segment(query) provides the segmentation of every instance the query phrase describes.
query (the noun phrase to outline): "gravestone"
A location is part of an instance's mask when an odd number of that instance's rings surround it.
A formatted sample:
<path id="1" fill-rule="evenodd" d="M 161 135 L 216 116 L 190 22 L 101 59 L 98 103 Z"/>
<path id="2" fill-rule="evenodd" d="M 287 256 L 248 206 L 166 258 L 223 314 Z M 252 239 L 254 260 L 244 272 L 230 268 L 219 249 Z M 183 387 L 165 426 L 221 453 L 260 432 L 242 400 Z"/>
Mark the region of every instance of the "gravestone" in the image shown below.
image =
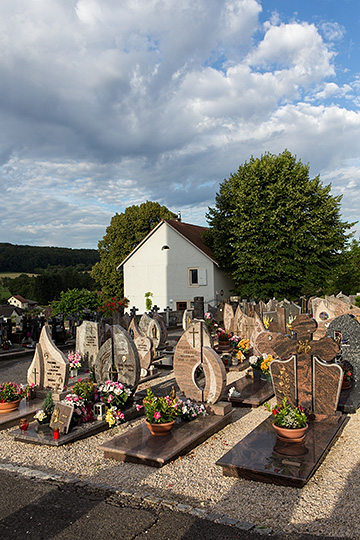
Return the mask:
<path id="1" fill-rule="evenodd" d="M 255 318 L 245 315 L 241 310 L 240 306 L 238 306 L 235 314 L 234 325 L 234 334 L 244 339 L 249 339 L 249 344 L 253 334 L 255 325 Z"/>
<path id="2" fill-rule="evenodd" d="M 190 326 L 194 317 L 194 313 L 193 309 L 185 309 L 183 313 L 182 322 L 182 326 L 184 331 L 186 331 Z"/>
<path id="3" fill-rule="evenodd" d="M 215 351 L 211 347 L 211 338 L 204 321 L 194 321 L 181 337 L 178 342 L 174 354 L 174 372 L 177 383 L 182 392 L 189 398 L 198 401 L 210 403 L 216 403 L 223 396 L 226 385 L 226 373 L 224 365 L 222 361 Z M 203 388 L 199 386 L 196 380 L 196 375 L 199 369 L 203 370 L 205 378 L 205 384 Z"/>
<path id="4" fill-rule="evenodd" d="M 167 343 L 168 335 L 167 329 L 164 321 L 162 317 L 159 313 L 155 312 L 154 311 L 153 318 L 156 322 L 157 321 L 160 327 L 161 332 L 160 337 L 160 342 L 159 347 L 165 347 Z"/>
<path id="5" fill-rule="evenodd" d="M 136 323 L 135 316 L 131 321 L 129 326 L 128 331 L 132 338 L 133 338 L 136 349 L 137 349 L 140 361 L 140 365 L 141 369 L 148 370 L 151 364 L 154 357 L 152 340 L 143 333 L 140 330 Z"/>
<path id="6" fill-rule="evenodd" d="M 133 388 L 138 386 L 140 375 L 140 359 L 133 340 L 128 332 L 118 325 L 114 325 L 113 330 L 113 360 L 118 376 L 119 381 Z"/>
<path id="7" fill-rule="evenodd" d="M 139 327 L 140 331 L 152 340 L 154 352 L 155 354 L 156 349 L 159 347 L 160 343 L 161 329 L 159 323 L 155 320 L 150 317 L 145 313 L 144 313 L 141 318 L 139 322 Z"/>
<path id="8" fill-rule="evenodd" d="M 35 353 L 27 373 L 27 380 L 28 384 L 35 384 L 37 394 L 40 395 L 40 390 L 51 390 L 55 392 L 61 393 L 64 387 L 68 384 L 69 372 L 69 364 L 65 356 L 56 346 L 53 342 L 50 333 L 49 327 L 43 326 L 40 336 L 39 341 L 36 345 Z"/>
<path id="9" fill-rule="evenodd" d="M 196 319 L 203 320 L 205 312 L 204 307 L 204 297 L 202 296 L 198 296 L 194 297 L 194 313 L 193 317 Z"/>
<path id="10" fill-rule="evenodd" d="M 224 328 L 226 332 L 233 333 L 234 331 L 234 313 L 232 305 L 228 303 L 225 303 L 224 308 L 223 316 L 224 322 Z"/>
<path id="11" fill-rule="evenodd" d="M 90 321 L 83 320 L 81 325 L 76 328 L 76 350 L 80 352 L 80 353 L 84 359 L 84 361 L 88 363 L 89 368 L 93 367 L 95 359 L 100 347 L 100 327 L 99 323 Z"/>
<path id="12" fill-rule="evenodd" d="M 325 337 L 317 341 L 312 340 L 313 333 L 317 330 L 317 323 L 306 314 L 299 314 L 292 324 L 292 329 L 296 335 L 296 339 L 292 339 L 288 336 L 277 335 L 274 339 L 272 346 L 278 357 L 288 360 L 274 360 L 270 365 L 270 371 L 272 376 L 275 394 L 279 404 L 285 396 L 292 405 L 300 405 L 306 410 L 315 414 L 334 415 L 336 411 L 342 382 L 343 372 L 339 365 L 326 363 L 334 359 L 339 352 L 339 347 L 333 339 Z"/>
<path id="13" fill-rule="evenodd" d="M 351 370 L 353 379 L 351 388 L 347 390 L 343 390 L 340 395 L 339 404 L 338 409 L 348 413 L 355 413 L 360 404 L 360 323 L 354 318 L 350 314 L 346 313 L 334 319 L 329 325 L 326 331 L 327 336 L 334 339 L 340 345 L 341 356 L 342 362 L 351 364 Z"/>
<path id="14" fill-rule="evenodd" d="M 260 316 L 255 312 L 253 317 L 254 323 L 253 330 L 250 337 L 249 344 L 253 351 L 253 355 L 260 355 L 265 351 L 261 351 L 258 344 L 264 339 L 269 341 L 269 333 L 266 329 Z M 269 354 L 271 354 L 269 350 Z"/>
<path id="15" fill-rule="evenodd" d="M 127 312 L 126 313 L 120 317 L 119 325 L 120 324 L 125 330 L 128 330 L 131 320 L 132 320 Z"/>
<path id="16" fill-rule="evenodd" d="M 342 369 L 336 364 L 327 363 L 335 357 L 339 350 L 334 340 L 327 338 L 317 341 L 312 340 L 312 336 L 316 329 L 316 322 L 307 315 L 302 314 L 297 316 L 292 325 L 296 338 L 291 340 L 288 336 L 275 335 L 273 348 L 283 360 L 274 360 L 270 366 L 276 398 L 279 403 L 285 396 L 292 405 L 300 405 L 311 414 L 308 418 L 309 428 L 303 442 L 284 442 L 277 438 L 270 416 L 216 463 L 222 467 L 224 476 L 232 476 L 296 487 L 303 487 L 319 465 L 324 455 L 340 432 L 347 418 L 335 412 L 342 379 Z"/>

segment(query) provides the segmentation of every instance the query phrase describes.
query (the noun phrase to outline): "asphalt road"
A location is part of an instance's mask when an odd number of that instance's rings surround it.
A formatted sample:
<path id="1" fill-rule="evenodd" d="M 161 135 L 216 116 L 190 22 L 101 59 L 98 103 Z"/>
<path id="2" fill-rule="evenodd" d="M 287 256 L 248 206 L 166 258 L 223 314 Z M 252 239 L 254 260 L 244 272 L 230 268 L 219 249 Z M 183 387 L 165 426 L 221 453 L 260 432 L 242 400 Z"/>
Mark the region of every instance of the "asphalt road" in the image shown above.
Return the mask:
<path id="1" fill-rule="evenodd" d="M 221 524 L 185 513 L 171 510 L 158 505 L 151 505 L 118 495 L 112 490 L 93 487 L 79 483 L 67 483 L 29 478 L 12 472 L 0 471 L 0 540 L 7 540 L 143 540 L 262 540 L 266 537 L 281 540 L 337 540 L 333 538 L 308 535 L 285 535 L 274 533 L 267 535 L 257 532 L 241 530 L 233 526 Z"/>

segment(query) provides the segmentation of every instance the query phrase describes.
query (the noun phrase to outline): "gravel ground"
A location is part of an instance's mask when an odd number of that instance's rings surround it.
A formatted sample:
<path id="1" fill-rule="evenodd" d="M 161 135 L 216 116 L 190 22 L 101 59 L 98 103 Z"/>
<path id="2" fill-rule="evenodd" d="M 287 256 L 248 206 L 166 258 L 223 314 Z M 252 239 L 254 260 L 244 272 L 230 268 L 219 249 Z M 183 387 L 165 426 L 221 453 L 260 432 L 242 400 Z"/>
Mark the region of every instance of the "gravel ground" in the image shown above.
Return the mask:
<path id="1" fill-rule="evenodd" d="M 360 434 L 360 412 L 352 415 L 341 436 L 333 446 L 321 466 L 306 486 L 302 489 L 271 485 L 222 476 L 222 467 L 215 466 L 215 462 L 270 414 L 262 407 L 255 409 L 237 408 L 234 412 L 233 422 L 189 453 L 160 469 L 105 459 L 99 445 L 144 420 L 138 419 L 87 439 L 59 447 L 43 447 L 14 442 L 10 434 L 11 429 L 0 432 L 0 462 L 26 467 L 40 471 L 60 474 L 65 478 L 78 478 L 91 483 L 109 485 L 136 496 L 155 497 L 167 505 L 178 504 L 189 505 L 189 509 L 202 509 L 208 514 L 215 514 L 248 522 L 278 531 L 316 534 L 359 539 L 360 535 L 360 475 L 359 460 Z M 173 373 L 164 371 L 162 378 L 151 382 L 147 385 L 173 381 Z M 23 361 L 12 368 L 18 374 L 25 372 L 30 362 Z M 12 372 L 11 367 L 0 365 L 0 379 Z M 239 373 L 228 373 L 228 383 L 239 377 Z"/>

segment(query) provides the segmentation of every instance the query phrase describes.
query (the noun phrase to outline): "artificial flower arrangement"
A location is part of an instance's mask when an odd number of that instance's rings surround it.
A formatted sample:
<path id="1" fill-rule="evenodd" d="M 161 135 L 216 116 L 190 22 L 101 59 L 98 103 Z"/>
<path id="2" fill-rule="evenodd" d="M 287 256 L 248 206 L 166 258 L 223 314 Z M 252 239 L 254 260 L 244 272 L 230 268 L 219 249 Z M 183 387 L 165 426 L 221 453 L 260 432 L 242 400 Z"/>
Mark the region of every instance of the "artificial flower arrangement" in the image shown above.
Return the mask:
<path id="1" fill-rule="evenodd" d="M 230 339 L 232 336 L 222 328 L 218 328 L 217 331 L 217 337 L 219 342 L 230 342 Z"/>
<path id="2" fill-rule="evenodd" d="M 208 414 L 205 408 L 204 404 L 199 404 L 195 403 L 188 399 L 182 403 L 181 416 L 182 419 L 186 421 L 191 421 L 198 417 L 199 416 L 205 416 Z"/>
<path id="3" fill-rule="evenodd" d="M 122 411 L 124 408 L 126 403 L 132 394 L 131 389 L 120 382 L 107 380 L 105 383 L 100 385 L 98 389 L 99 393 L 99 401 L 104 403 L 107 407 L 106 415 L 105 419 L 111 428 L 114 424 L 118 424 L 124 421 L 124 415 Z"/>
<path id="4" fill-rule="evenodd" d="M 279 427 L 291 429 L 296 429 L 305 427 L 307 423 L 307 416 L 305 412 L 301 406 L 294 406 L 287 402 L 287 397 L 284 397 L 280 405 L 273 407 L 268 403 L 264 404 L 265 408 L 272 413 L 275 418 L 273 424 Z"/>
<path id="5" fill-rule="evenodd" d="M 143 406 L 145 407 L 146 415 L 146 420 L 151 424 L 155 424 L 166 423 L 174 421 L 176 417 L 181 415 L 182 411 L 182 402 L 176 397 L 164 396 L 156 397 L 151 388 L 147 388 L 147 394 L 143 401 Z"/>
<path id="6" fill-rule="evenodd" d="M 40 409 L 38 410 L 34 416 L 34 419 L 39 420 L 37 421 L 41 424 L 49 423 L 53 412 L 55 407 L 55 405 L 52 396 L 52 392 L 50 391 L 46 396 L 42 404 Z"/>
<path id="7" fill-rule="evenodd" d="M 1 345 L 0 345 L 3 350 L 9 350 L 12 345 L 11 341 L 9 340 L 5 340 L 3 341 L 2 341 Z"/>
<path id="8" fill-rule="evenodd" d="M 5 403 L 17 401 L 27 396 L 28 389 L 27 385 L 12 383 L 14 382 L 8 382 L 4 383 L 0 383 L 0 403 Z"/>
<path id="9" fill-rule="evenodd" d="M 233 356 L 235 356 L 238 360 L 243 361 L 244 361 L 249 351 L 249 340 L 247 339 L 241 339 L 241 338 L 237 336 L 233 336 L 229 339 L 233 346 Z"/>
<path id="10" fill-rule="evenodd" d="M 67 359 L 70 365 L 70 370 L 77 370 L 81 368 L 82 357 L 79 351 L 73 352 L 75 351 L 70 351 L 68 354 Z"/>
<path id="11" fill-rule="evenodd" d="M 271 355 L 264 354 L 260 356 L 250 356 L 249 361 L 250 367 L 251 367 L 256 370 L 260 370 L 265 374 L 269 374 L 270 372 L 270 367 L 269 369 L 270 364 L 274 359 L 275 358 Z"/>

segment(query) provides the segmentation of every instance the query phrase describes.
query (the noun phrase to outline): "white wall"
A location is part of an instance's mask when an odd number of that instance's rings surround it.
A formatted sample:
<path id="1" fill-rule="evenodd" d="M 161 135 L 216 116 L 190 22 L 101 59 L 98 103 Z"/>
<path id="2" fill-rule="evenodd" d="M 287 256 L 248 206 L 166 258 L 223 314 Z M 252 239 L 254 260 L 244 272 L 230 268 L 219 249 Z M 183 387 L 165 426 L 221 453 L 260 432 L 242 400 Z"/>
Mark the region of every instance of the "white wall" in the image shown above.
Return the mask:
<path id="1" fill-rule="evenodd" d="M 130 300 L 128 310 L 133 306 L 138 307 L 140 312 L 145 311 L 145 293 L 149 291 L 153 293 L 152 302 L 163 309 L 169 306 L 175 311 L 177 302 L 187 302 L 189 307 L 195 296 L 203 296 L 205 304 L 212 301 L 216 298 L 216 291 L 224 290 L 224 298 L 229 297 L 232 283 L 214 264 L 207 256 L 173 229 L 164 221 L 155 232 L 149 236 L 145 243 L 136 251 L 124 265 L 124 294 Z M 189 268 L 197 268 L 202 274 L 206 274 L 206 285 L 189 286 Z M 170 249 L 161 249 L 166 245 Z"/>

